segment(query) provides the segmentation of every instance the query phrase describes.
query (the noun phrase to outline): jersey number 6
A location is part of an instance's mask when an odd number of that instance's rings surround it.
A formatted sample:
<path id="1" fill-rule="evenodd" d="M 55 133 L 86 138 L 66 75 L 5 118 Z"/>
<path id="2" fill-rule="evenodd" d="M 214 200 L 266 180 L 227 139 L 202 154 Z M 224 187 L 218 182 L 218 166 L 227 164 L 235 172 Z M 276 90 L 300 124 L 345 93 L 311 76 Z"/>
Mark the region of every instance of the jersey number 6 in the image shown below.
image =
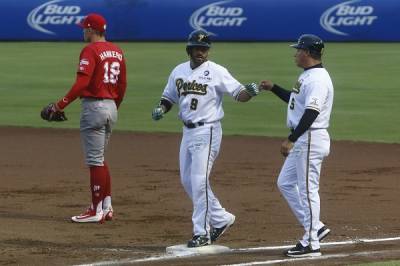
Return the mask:
<path id="1" fill-rule="evenodd" d="M 104 77 L 103 82 L 106 83 L 116 84 L 118 80 L 118 76 L 120 73 L 120 63 L 115 61 L 116 62 L 112 62 L 109 66 L 109 62 L 105 62 L 104 67 Z"/>

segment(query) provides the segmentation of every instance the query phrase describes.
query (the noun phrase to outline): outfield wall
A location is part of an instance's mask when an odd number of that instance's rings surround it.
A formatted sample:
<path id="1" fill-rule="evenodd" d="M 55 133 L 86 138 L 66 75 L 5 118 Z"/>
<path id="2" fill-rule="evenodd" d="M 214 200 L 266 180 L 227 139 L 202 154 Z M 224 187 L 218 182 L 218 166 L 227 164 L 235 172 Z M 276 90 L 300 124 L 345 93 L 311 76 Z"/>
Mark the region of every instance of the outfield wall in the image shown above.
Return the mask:
<path id="1" fill-rule="evenodd" d="M 108 39 L 113 40 L 140 41 L 183 41 L 193 29 L 201 28 L 213 33 L 214 40 L 227 41 L 294 41 L 301 33 L 315 33 L 327 41 L 400 41 L 400 15 L 400 0 L 351 0 L 347 1 L 331 0 L 178 0 L 0 0 L 0 21 L 1 25 L 0 40 L 82 40 L 82 32 L 75 24 L 83 19 L 86 14 L 96 12 L 103 14 L 108 21 Z"/>

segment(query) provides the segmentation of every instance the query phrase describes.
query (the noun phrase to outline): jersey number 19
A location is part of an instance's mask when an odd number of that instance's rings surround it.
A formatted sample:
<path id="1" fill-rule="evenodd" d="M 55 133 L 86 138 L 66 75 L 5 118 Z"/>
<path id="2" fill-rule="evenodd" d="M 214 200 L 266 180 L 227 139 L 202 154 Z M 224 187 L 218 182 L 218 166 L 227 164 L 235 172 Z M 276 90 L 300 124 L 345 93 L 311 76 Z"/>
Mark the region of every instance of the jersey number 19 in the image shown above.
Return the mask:
<path id="1" fill-rule="evenodd" d="M 115 61 L 110 64 L 107 62 L 104 63 L 104 77 L 103 82 L 106 83 L 116 84 L 118 80 L 118 77 L 120 73 L 120 63 L 116 61 Z"/>

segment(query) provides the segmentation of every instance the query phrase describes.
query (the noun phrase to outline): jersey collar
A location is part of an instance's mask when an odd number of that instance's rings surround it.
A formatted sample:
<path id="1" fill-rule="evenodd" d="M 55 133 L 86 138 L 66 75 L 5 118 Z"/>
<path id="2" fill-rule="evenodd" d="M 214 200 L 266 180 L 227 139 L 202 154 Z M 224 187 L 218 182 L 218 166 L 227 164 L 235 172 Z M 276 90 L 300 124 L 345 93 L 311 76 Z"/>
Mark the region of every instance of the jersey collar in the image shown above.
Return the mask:
<path id="1" fill-rule="evenodd" d="M 323 68 L 323 67 L 322 63 L 319 63 L 319 64 L 306 68 L 304 68 L 304 72 L 305 71 L 315 68 Z"/>
<path id="2" fill-rule="evenodd" d="M 209 62 L 209 60 L 207 60 L 207 61 L 203 63 L 199 66 L 193 69 L 192 69 L 190 65 L 190 60 L 189 63 L 189 67 L 193 73 L 194 72 L 195 72 L 199 70 L 200 68 L 200 70 L 203 69 L 203 68 L 208 66 Z"/>

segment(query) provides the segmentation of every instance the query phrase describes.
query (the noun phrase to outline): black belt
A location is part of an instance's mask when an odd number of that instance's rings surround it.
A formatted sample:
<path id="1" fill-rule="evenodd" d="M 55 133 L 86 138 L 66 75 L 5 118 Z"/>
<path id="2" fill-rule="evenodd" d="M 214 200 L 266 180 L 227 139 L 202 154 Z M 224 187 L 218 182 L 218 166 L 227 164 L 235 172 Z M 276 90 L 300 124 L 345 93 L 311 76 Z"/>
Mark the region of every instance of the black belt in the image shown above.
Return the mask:
<path id="1" fill-rule="evenodd" d="M 184 124 L 187 128 L 191 129 L 205 125 L 204 124 L 204 122 L 199 122 L 195 123 L 184 123 Z"/>

